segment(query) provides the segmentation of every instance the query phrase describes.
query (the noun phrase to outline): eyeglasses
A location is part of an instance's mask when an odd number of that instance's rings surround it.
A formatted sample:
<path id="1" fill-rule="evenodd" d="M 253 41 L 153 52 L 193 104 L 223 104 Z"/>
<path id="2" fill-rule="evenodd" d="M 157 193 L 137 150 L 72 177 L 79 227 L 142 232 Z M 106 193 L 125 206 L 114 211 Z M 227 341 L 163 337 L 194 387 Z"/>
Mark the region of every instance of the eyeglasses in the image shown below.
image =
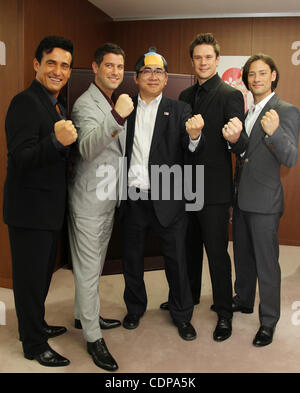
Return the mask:
<path id="1" fill-rule="evenodd" d="M 144 75 L 142 76 L 148 77 L 153 74 L 159 77 L 165 75 L 166 73 L 167 72 L 161 69 L 151 69 L 147 68 L 145 69 L 140 71 L 137 73 Z"/>

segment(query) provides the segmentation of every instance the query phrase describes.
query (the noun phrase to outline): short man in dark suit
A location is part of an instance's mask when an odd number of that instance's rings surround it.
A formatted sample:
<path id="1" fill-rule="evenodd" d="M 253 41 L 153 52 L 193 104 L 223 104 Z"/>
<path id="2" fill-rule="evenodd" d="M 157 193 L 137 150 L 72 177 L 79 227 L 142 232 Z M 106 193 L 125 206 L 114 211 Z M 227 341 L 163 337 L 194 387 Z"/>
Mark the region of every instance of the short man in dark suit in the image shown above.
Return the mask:
<path id="1" fill-rule="evenodd" d="M 178 190 L 174 185 L 178 178 L 173 182 L 171 178 L 169 188 L 159 175 L 153 176 L 155 169 L 170 169 L 176 167 L 182 174 L 183 168 L 185 151 L 199 149 L 202 143 L 201 132 L 203 125 L 203 120 L 200 115 L 192 117 L 190 105 L 166 97 L 161 94 L 168 80 L 167 70 L 167 64 L 164 58 L 155 52 L 148 52 L 137 61 L 135 69 L 135 81 L 139 88 L 139 96 L 133 99 L 135 109 L 128 118 L 127 125 L 126 154 L 128 172 L 124 171 L 128 187 L 128 199 L 121 202 L 120 211 L 123 251 L 123 270 L 125 281 L 124 298 L 128 313 L 123 320 L 123 326 L 128 329 L 135 329 L 147 306 L 147 296 L 143 278 L 144 270 L 144 251 L 147 234 L 150 228 L 158 236 L 165 261 L 165 268 L 170 290 L 169 295 L 170 313 L 181 337 L 186 340 L 192 340 L 196 338 L 196 332 L 190 322 L 193 311 L 193 303 L 186 269 L 185 246 L 185 235 L 187 223 L 184 198 L 175 195 Z M 169 196 L 162 195 L 169 192 Z"/>
<path id="2" fill-rule="evenodd" d="M 284 208 L 283 190 L 280 178 L 280 165 L 291 167 L 296 164 L 298 155 L 298 137 L 300 129 L 300 114 L 298 108 L 290 104 L 280 100 L 275 91 L 279 78 L 279 72 L 272 58 L 264 54 L 256 54 L 250 57 L 243 68 L 243 80 L 247 88 L 252 92 L 254 103 L 247 113 L 245 124 L 246 131 L 249 137 L 249 145 L 237 162 L 236 173 L 236 183 L 237 195 L 233 215 L 234 255 L 236 276 L 235 287 L 236 295 L 233 300 L 233 311 L 240 311 L 246 313 L 253 312 L 257 280 L 260 298 L 259 311 L 260 327 L 253 341 L 254 346 L 259 347 L 267 345 L 272 342 L 275 327 L 280 317 L 280 291 L 281 275 L 279 261 L 278 227 Z M 225 139 L 231 139 L 224 127 L 223 131 Z"/>
<path id="3" fill-rule="evenodd" d="M 14 97 L 9 107 L 5 123 L 8 153 L 7 174 L 4 191 L 4 221 L 8 226 L 11 249 L 13 274 L 13 286 L 16 311 L 18 319 L 20 339 L 23 345 L 24 357 L 31 360 L 35 359 L 44 366 L 65 366 L 69 364 L 69 360 L 56 353 L 47 343 L 48 338 L 58 336 L 66 331 L 66 327 L 50 326 L 45 322 L 45 302 L 55 264 L 60 230 L 63 224 L 66 202 L 66 181 L 68 152 L 69 146 L 77 139 L 77 133 L 71 121 L 66 120 L 66 113 L 60 91 L 67 82 L 71 73 L 73 50 L 73 43 L 61 37 L 49 36 L 42 40 L 37 49 L 33 65 L 37 76 L 29 88 Z"/>
<path id="4" fill-rule="evenodd" d="M 193 110 L 193 114 L 201 114 L 204 120 L 205 125 L 202 132 L 205 139 L 205 147 L 192 158 L 195 164 L 204 164 L 204 205 L 203 210 L 189 213 L 189 224 L 187 240 L 187 264 L 194 304 L 199 304 L 200 298 L 202 272 L 203 244 L 207 254 L 212 285 L 214 308 L 218 315 L 218 322 L 212 338 L 216 341 L 222 341 L 230 337 L 232 330 L 232 294 L 231 263 L 228 251 L 228 231 L 230 208 L 232 204 L 233 190 L 232 165 L 231 152 L 238 153 L 244 151 L 246 138 L 241 131 L 237 134 L 229 145 L 222 135 L 222 127 L 230 121 L 230 125 L 234 128 L 238 119 L 243 120 L 244 116 L 244 104 L 242 92 L 223 82 L 217 73 L 217 67 L 220 60 L 220 47 L 211 33 L 197 35 L 190 45 L 190 56 L 197 79 L 197 83 L 180 94 L 179 99 L 190 104 Z M 166 309 L 169 304 L 163 303 L 160 308 Z"/>

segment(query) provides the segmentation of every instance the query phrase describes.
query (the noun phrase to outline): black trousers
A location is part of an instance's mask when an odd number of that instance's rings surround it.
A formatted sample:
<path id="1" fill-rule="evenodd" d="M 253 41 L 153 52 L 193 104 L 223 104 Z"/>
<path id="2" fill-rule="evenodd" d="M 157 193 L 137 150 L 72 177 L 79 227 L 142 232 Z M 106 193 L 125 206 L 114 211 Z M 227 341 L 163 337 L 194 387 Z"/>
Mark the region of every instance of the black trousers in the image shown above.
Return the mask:
<path id="1" fill-rule="evenodd" d="M 45 302 L 48 292 L 55 264 L 57 252 L 59 235 L 59 231 L 50 231 L 38 230 L 8 226 L 11 249 L 13 280 L 13 288 L 15 301 L 15 305 L 18 321 L 20 339 L 22 340 L 24 354 L 29 355 L 36 355 L 41 353 L 49 348 L 46 335 L 43 328 L 46 324 L 45 319 Z"/>
<path id="2" fill-rule="evenodd" d="M 186 232 L 187 220 L 185 213 L 171 225 L 167 227 L 163 227 L 159 222 L 156 216 L 153 206 L 152 201 L 141 200 L 135 201 L 127 200 L 123 215 L 121 220 L 122 232 L 123 264 L 123 270 L 125 282 L 124 300 L 129 314 L 134 314 L 141 315 L 146 311 L 147 303 L 147 297 L 144 279 L 144 253 L 147 236 L 150 227 L 158 237 L 165 262 L 165 271 L 169 286 L 169 306 L 171 316 L 174 322 L 188 322 L 191 320 L 193 311 L 193 304 L 187 272 L 186 263 L 185 236 Z"/>
<path id="3" fill-rule="evenodd" d="M 231 261 L 227 250 L 228 244 L 229 204 L 219 204 L 217 205 L 207 205 L 200 211 L 189 213 L 189 222 L 187 236 L 187 261 L 188 271 L 193 299 L 195 303 L 198 303 L 200 298 L 202 274 L 203 256 L 203 245 L 207 254 L 212 287 L 213 301 L 218 315 L 228 318 L 232 318 L 232 292 Z"/>

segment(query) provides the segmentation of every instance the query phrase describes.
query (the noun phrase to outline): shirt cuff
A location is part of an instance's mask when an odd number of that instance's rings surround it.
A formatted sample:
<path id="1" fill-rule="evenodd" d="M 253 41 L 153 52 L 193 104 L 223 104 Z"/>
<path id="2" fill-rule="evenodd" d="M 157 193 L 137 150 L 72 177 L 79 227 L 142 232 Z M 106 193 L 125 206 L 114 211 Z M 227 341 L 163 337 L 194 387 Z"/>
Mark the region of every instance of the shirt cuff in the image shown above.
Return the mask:
<path id="1" fill-rule="evenodd" d="M 125 119 L 118 114 L 115 109 L 114 110 L 113 108 L 111 112 L 113 116 L 119 125 L 122 126 L 125 124 L 126 119 Z"/>
<path id="2" fill-rule="evenodd" d="M 58 141 L 54 133 L 52 133 L 51 136 L 53 143 L 58 151 L 64 151 L 66 150 L 66 146 L 65 146 Z"/>
<path id="3" fill-rule="evenodd" d="M 189 150 L 192 152 L 194 152 L 196 149 L 201 138 L 201 134 L 202 135 L 201 133 L 198 138 L 196 140 L 192 140 L 190 137 Z"/>

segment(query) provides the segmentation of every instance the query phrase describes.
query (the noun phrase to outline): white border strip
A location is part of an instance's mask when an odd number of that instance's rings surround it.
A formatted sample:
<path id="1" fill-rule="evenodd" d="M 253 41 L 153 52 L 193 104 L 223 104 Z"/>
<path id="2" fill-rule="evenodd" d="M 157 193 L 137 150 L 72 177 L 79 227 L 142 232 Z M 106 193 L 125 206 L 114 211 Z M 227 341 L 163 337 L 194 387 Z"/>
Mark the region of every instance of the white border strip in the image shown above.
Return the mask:
<path id="1" fill-rule="evenodd" d="M 293 13 L 289 12 L 286 13 L 252 13 L 230 14 L 205 14 L 197 15 L 193 14 L 189 15 L 182 15 L 160 16 L 155 16 L 135 17 L 113 18 L 113 21 L 130 21 L 151 20 L 157 20 L 180 19 L 194 19 L 229 18 L 250 18 L 255 17 L 253 18 L 268 17 L 300 17 L 300 12 L 295 12 Z"/>

